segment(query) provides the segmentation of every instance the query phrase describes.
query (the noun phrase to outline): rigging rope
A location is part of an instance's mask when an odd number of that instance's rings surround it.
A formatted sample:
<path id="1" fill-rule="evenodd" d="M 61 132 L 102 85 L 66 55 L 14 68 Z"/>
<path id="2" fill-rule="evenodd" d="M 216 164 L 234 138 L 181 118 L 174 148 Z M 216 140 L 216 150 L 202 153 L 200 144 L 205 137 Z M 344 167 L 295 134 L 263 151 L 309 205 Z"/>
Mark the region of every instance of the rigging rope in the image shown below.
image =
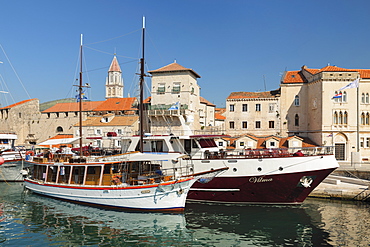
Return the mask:
<path id="1" fill-rule="evenodd" d="M 31 98 L 28 92 L 24 86 L 22 81 L 15 70 L 15 69 L 12 64 L 5 51 L 3 48 L 3 47 L 0 43 L 0 46 L 8 62 L 16 76 L 20 83 L 21 83 L 22 87 L 25 91 L 29 99 L 31 99 Z"/>

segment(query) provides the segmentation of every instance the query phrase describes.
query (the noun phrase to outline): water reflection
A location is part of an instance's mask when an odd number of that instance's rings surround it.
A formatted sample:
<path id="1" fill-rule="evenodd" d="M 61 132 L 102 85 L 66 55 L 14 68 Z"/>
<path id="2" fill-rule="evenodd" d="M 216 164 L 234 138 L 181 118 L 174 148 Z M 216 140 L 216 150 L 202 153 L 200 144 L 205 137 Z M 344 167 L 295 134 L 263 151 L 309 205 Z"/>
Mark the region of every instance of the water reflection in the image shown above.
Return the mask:
<path id="1" fill-rule="evenodd" d="M 188 203 L 184 214 L 139 213 L 110 211 L 78 205 L 40 196 L 35 194 L 24 194 L 20 184 L 8 184 L 2 183 L 0 187 L 0 245 L 13 245 L 42 246 L 46 245 L 69 246 L 91 245 L 98 246 L 195 246 L 361 246 L 368 245 L 370 232 L 369 208 L 367 204 L 359 204 L 313 200 L 306 200 L 304 204 L 299 206 L 264 206 L 250 205 L 246 206 Z"/>

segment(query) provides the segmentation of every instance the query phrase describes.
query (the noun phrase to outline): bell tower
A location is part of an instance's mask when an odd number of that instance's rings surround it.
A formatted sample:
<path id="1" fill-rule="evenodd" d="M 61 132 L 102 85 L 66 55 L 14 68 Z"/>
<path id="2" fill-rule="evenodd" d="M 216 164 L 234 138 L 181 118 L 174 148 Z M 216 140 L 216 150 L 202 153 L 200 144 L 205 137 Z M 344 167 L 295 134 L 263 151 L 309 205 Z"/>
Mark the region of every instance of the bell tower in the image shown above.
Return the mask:
<path id="1" fill-rule="evenodd" d="M 108 76 L 106 80 L 106 93 L 105 97 L 106 99 L 111 98 L 123 98 L 123 91 L 124 87 L 123 82 L 122 73 L 117 59 L 115 55 L 108 71 Z"/>

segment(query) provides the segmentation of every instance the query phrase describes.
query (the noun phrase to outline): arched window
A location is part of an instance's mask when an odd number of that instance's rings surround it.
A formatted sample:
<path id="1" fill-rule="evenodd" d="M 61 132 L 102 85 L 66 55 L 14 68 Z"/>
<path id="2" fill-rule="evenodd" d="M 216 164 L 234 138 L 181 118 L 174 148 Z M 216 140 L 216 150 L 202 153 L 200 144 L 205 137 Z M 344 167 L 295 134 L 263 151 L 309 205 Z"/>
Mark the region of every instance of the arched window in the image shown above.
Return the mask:
<path id="1" fill-rule="evenodd" d="M 368 104 L 369 104 L 369 95 L 367 92 L 365 98 L 365 103 Z"/>
<path id="2" fill-rule="evenodd" d="M 365 123 L 365 115 L 363 112 L 361 115 L 361 125 L 364 125 Z"/>
<path id="3" fill-rule="evenodd" d="M 56 132 L 63 132 L 63 128 L 60 126 L 58 126 L 56 130 Z"/>
<path id="4" fill-rule="evenodd" d="M 368 125 L 369 125 L 369 113 L 366 114 L 365 124 Z"/>
<path id="5" fill-rule="evenodd" d="M 343 116 L 341 110 L 339 113 L 339 124 L 343 124 Z"/>
<path id="6" fill-rule="evenodd" d="M 347 102 L 347 93 L 344 91 L 342 95 L 342 102 Z"/>
<path id="7" fill-rule="evenodd" d="M 297 113 L 295 116 L 295 126 L 299 126 L 299 117 Z"/>
<path id="8" fill-rule="evenodd" d="M 361 98 L 361 103 L 363 103 L 364 105 L 365 101 L 365 95 L 366 94 L 362 93 Z"/>
<path id="9" fill-rule="evenodd" d="M 334 99 L 334 102 L 339 103 L 337 102 L 341 102 L 341 97 L 338 97 Z M 337 95 L 341 93 L 342 92 L 335 91 L 335 95 Z"/>
<path id="10" fill-rule="evenodd" d="M 338 124 L 338 115 L 336 111 L 334 112 L 334 116 L 333 120 L 334 124 Z"/>
<path id="11" fill-rule="evenodd" d="M 346 111 L 344 112 L 343 123 L 347 125 L 348 123 L 348 114 Z"/>
<path id="12" fill-rule="evenodd" d="M 296 95 L 294 100 L 294 104 L 295 106 L 299 106 L 300 104 L 300 100 L 298 95 Z"/>

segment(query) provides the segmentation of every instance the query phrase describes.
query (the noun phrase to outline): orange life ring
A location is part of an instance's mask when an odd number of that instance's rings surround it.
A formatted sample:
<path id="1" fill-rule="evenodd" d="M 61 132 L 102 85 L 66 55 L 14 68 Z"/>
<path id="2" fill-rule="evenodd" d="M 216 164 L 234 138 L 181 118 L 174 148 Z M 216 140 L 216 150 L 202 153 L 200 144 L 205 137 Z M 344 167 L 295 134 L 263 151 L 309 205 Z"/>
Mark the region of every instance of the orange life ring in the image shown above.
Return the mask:
<path id="1" fill-rule="evenodd" d="M 83 151 L 83 155 L 85 156 L 89 156 L 91 154 L 87 151 Z"/>
<path id="2" fill-rule="evenodd" d="M 34 156 L 34 152 L 30 150 L 31 151 L 27 151 L 26 154 L 27 155 Z"/>
<path id="3" fill-rule="evenodd" d="M 50 152 L 49 155 L 49 159 L 53 159 L 54 157 L 53 153 Z"/>
<path id="4" fill-rule="evenodd" d="M 121 181 L 122 176 L 118 175 L 113 175 L 112 178 L 112 182 L 114 182 L 116 184 L 120 183 Z"/>

